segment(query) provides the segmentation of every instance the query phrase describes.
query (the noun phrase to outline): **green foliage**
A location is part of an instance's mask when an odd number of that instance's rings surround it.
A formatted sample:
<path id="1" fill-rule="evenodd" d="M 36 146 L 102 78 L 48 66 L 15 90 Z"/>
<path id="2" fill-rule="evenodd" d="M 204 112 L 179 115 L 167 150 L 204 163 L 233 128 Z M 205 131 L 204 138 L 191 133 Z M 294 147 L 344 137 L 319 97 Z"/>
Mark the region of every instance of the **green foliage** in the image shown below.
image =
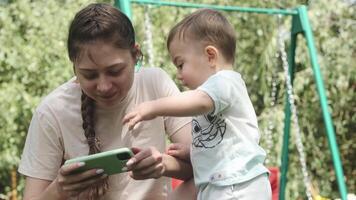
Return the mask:
<path id="1" fill-rule="evenodd" d="M 68 0 L 48 1 L 15 0 L 14 1 L 0 1 L 0 111 L 0 193 L 6 196 L 10 189 L 10 171 L 18 165 L 28 126 L 34 109 L 42 97 L 72 76 L 72 65 L 67 58 L 66 41 L 68 25 L 75 12 L 92 1 L 86 0 Z M 341 1 L 334 0 L 306 1 L 297 0 L 277 2 L 262 1 L 202 0 L 196 3 L 274 8 L 278 7 L 293 8 L 300 4 L 309 3 L 309 13 L 320 64 L 340 152 L 349 193 L 355 193 L 356 177 L 355 157 L 356 141 L 355 137 L 356 123 L 356 97 L 355 32 L 355 7 Z M 276 45 L 279 23 L 283 26 L 289 37 L 290 17 L 284 17 L 278 22 L 278 17 L 247 13 L 231 12 L 224 12 L 236 29 L 238 40 L 237 58 L 235 69 L 243 75 L 258 116 L 262 134 L 261 143 L 266 149 L 268 142 L 272 142 L 269 158 L 270 165 L 276 166 L 280 165 L 284 117 L 285 87 L 283 71 L 280 58 L 276 54 Z M 334 198 L 339 196 L 332 162 L 312 70 L 304 37 L 299 37 L 298 42 L 294 88 L 298 110 L 299 124 L 302 130 L 308 169 L 314 185 L 322 196 Z M 174 79 L 175 67 L 170 63 L 165 41 L 170 28 L 185 15 L 195 9 L 149 6 L 149 15 L 152 21 L 154 65 L 164 68 Z M 298 154 L 295 145 L 295 132 L 292 125 L 290 149 L 290 165 L 288 173 L 287 199 L 305 198 L 305 188 L 303 184 Z M 137 34 L 137 40 L 141 46 L 145 55 L 144 65 L 147 65 L 149 56 L 147 43 L 145 43 L 145 31 L 144 20 L 145 6 L 132 5 L 133 21 Z M 274 80 L 277 84 L 277 96 L 275 106 L 271 107 L 271 86 Z M 273 140 L 268 141 L 265 132 L 270 121 L 273 125 Z M 22 177 L 17 189 L 22 192 L 23 186 Z"/>

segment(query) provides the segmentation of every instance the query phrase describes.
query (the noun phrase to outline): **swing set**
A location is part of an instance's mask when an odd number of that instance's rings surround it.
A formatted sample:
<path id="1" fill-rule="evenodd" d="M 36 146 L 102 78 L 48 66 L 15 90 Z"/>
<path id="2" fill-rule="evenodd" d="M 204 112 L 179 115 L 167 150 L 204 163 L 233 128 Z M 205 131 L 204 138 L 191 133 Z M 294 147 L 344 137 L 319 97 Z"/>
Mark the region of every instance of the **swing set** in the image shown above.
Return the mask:
<path id="1" fill-rule="evenodd" d="M 310 60 L 312 67 L 317 89 L 329 146 L 331 152 L 334 168 L 336 175 L 340 196 L 342 200 L 347 200 L 347 190 L 344 178 L 343 170 L 335 135 L 332 118 L 328 109 L 328 105 L 321 73 L 317 58 L 317 54 L 314 42 L 313 35 L 307 12 L 307 6 L 302 6 L 292 9 L 280 9 L 258 8 L 231 6 L 214 5 L 183 2 L 176 2 L 156 0 L 115 0 L 115 6 L 132 19 L 131 4 L 150 5 L 172 7 L 195 8 L 209 8 L 218 10 L 240 12 L 253 13 L 283 16 L 292 16 L 292 21 L 289 51 L 287 55 L 283 38 L 279 30 L 278 45 L 284 71 L 287 97 L 286 96 L 284 112 L 285 113 L 284 124 L 284 128 L 281 161 L 281 166 L 279 168 L 270 168 L 271 174 L 270 180 L 273 188 L 273 184 L 279 185 L 279 192 L 277 198 L 284 200 L 287 181 L 288 163 L 289 161 L 288 154 L 291 120 L 295 126 L 296 132 L 296 144 L 303 175 L 303 182 L 306 188 L 306 195 L 309 200 L 313 199 L 310 179 L 307 170 L 303 144 L 301 140 L 301 132 L 298 124 L 297 111 L 294 101 L 293 90 L 293 83 L 295 68 L 295 61 L 297 42 L 297 36 L 300 34 L 304 36 L 306 40 Z M 149 64 L 153 64 L 152 36 L 149 18 L 146 9 L 145 16 L 145 32 L 147 43 L 148 51 L 150 55 L 148 60 Z M 279 170 L 281 174 L 278 176 Z M 173 184 L 177 180 L 173 180 Z"/>

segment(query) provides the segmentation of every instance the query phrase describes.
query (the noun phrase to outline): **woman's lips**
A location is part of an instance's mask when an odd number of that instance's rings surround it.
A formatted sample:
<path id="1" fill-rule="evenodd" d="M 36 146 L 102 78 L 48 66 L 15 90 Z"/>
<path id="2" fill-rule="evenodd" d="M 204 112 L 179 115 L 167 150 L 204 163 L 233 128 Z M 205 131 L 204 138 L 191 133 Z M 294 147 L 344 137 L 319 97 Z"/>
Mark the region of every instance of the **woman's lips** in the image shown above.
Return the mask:
<path id="1" fill-rule="evenodd" d="M 112 93 L 114 94 L 106 95 L 101 95 L 99 96 L 101 100 L 102 99 L 106 101 L 109 101 L 113 99 L 115 96 L 116 98 L 116 93 Z"/>

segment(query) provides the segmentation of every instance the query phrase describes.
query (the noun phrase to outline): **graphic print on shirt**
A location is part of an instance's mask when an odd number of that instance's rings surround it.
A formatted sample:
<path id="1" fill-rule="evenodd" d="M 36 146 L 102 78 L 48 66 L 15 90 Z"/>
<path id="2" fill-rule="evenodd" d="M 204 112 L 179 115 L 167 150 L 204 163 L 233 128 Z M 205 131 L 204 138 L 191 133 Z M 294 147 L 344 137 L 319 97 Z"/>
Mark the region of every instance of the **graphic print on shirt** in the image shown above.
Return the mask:
<path id="1" fill-rule="evenodd" d="M 207 114 L 209 115 L 204 115 L 204 117 L 200 116 L 200 120 L 193 119 L 192 124 L 193 146 L 199 148 L 213 148 L 221 142 L 225 133 L 226 129 L 226 124 L 224 119 L 223 119 L 221 113 L 219 116 L 215 115 Z"/>

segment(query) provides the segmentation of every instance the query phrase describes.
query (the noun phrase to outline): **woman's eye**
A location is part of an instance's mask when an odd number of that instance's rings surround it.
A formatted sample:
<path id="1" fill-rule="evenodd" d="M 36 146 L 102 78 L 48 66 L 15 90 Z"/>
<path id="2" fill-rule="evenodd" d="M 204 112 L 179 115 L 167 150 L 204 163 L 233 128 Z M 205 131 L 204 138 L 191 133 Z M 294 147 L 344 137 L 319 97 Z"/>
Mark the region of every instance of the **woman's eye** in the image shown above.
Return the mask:
<path id="1" fill-rule="evenodd" d="M 82 75 L 84 76 L 83 77 L 88 80 L 92 80 L 96 78 L 97 78 L 97 74 L 95 73 L 86 73 Z"/>
<path id="2" fill-rule="evenodd" d="M 116 70 L 112 70 L 108 71 L 108 74 L 111 76 L 116 76 L 121 74 L 122 69 L 114 69 Z"/>

